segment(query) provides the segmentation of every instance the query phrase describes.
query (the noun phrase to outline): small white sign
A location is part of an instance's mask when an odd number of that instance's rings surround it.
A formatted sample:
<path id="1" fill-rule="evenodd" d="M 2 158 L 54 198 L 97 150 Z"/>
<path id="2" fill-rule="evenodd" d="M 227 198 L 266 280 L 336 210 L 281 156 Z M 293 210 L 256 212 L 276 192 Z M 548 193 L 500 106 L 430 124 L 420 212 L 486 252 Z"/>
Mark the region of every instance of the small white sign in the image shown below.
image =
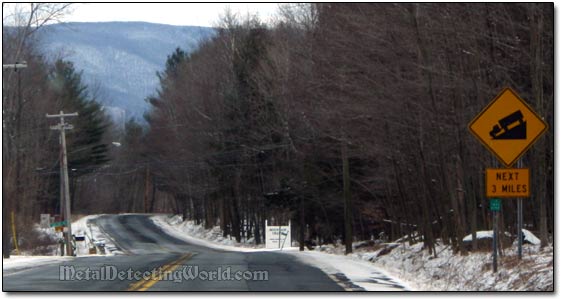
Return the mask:
<path id="1" fill-rule="evenodd" d="M 288 226 L 269 226 L 266 219 L 265 223 L 266 241 L 266 248 L 277 248 L 281 249 L 285 247 L 291 247 L 291 225 L 289 220 Z"/>
<path id="2" fill-rule="evenodd" d="M 40 227 L 43 228 L 48 228 L 50 227 L 51 219 L 50 214 L 40 214 Z"/>

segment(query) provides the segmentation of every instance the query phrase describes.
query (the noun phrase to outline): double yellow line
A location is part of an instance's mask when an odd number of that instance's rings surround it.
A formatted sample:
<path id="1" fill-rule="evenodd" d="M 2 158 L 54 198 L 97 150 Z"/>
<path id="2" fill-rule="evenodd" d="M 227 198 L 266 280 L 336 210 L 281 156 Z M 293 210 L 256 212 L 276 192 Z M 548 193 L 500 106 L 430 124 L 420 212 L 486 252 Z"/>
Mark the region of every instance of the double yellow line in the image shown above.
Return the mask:
<path id="1" fill-rule="evenodd" d="M 170 273 L 179 267 L 181 263 L 192 257 L 193 254 L 188 253 L 176 260 L 163 266 L 159 272 L 160 273 L 155 273 L 147 280 L 143 279 L 130 285 L 127 291 L 146 291 L 160 280 L 166 273 Z"/>

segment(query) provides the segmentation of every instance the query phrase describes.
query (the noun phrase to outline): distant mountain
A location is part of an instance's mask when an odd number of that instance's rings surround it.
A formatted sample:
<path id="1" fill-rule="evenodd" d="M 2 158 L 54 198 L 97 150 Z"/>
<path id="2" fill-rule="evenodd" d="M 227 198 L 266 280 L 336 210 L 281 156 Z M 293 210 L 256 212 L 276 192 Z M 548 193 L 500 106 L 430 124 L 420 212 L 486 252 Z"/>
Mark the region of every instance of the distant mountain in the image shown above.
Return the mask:
<path id="1" fill-rule="evenodd" d="M 188 52 L 195 50 L 200 42 L 214 35 L 214 29 L 206 27 L 186 26 L 177 26 L 138 22 L 103 22 L 101 23 L 65 23 L 46 26 L 42 29 L 40 38 L 42 47 L 48 57 L 53 58 L 61 57 L 74 63 L 77 70 L 82 70 L 84 81 L 93 89 L 97 88 L 100 96 L 99 101 L 106 106 L 121 108 L 126 111 L 126 118 L 134 117 L 139 121 L 149 105 L 143 100 L 148 96 L 155 94 L 158 83 L 156 72 L 163 70 L 167 56 L 179 47 Z"/>

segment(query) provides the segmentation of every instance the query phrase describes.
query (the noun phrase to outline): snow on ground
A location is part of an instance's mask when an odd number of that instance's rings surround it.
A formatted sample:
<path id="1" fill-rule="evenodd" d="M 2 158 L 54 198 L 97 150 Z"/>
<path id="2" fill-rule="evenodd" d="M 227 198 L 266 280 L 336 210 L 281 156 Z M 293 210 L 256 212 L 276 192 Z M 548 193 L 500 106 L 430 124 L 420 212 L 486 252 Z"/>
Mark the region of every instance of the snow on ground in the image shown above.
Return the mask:
<path id="1" fill-rule="evenodd" d="M 296 257 L 304 263 L 320 268 L 322 271 L 335 278 L 336 281 L 340 281 L 342 276 L 339 274 L 343 274 L 346 279 L 350 280 L 351 285 L 355 285 L 367 291 L 390 291 L 413 290 L 407 284 L 384 271 L 370 262 L 354 259 L 348 256 L 335 255 L 314 251 L 308 251 L 300 252 L 296 251 L 286 252 Z M 350 290 L 356 290 L 356 287 L 351 286 Z"/>
<path id="2" fill-rule="evenodd" d="M 482 239 L 487 238 L 492 239 L 493 237 L 493 231 L 491 230 L 489 231 L 477 231 L 476 234 L 476 239 Z M 463 239 L 464 242 L 471 242 L 472 240 L 472 234 L 466 235 Z"/>
<path id="3" fill-rule="evenodd" d="M 499 257 L 498 273 L 492 273 L 492 257 L 490 251 L 469 252 L 467 256 L 456 254 L 447 246 L 438 245 L 436 248 L 437 258 L 435 258 L 422 248 L 424 244 L 418 243 L 410 246 L 406 243 L 396 243 L 380 244 L 374 247 L 366 247 L 355 250 L 350 257 L 367 261 L 404 281 L 413 289 L 425 291 L 538 291 L 553 290 L 553 246 L 548 246 L 541 252 L 538 245 L 524 244 L 522 262 L 517 259 L 516 242 L 511 246 L 505 249 L 503 255 Z M 323 245 L 316 247 L 316 250 L 328 253 L 334 256 L 344 254 L 344 246 Z M 379 254 L 389 246 L 394 247 L 388 254 Z"/>
<path id="4" fill-rule="evenodd" d="M 9 275 L 10 273 L 19 272 L 37 266 L 58 263 L 74 259 L 76 257 L 64 256 L 60 256 L 60 245 L 50 245 L 51 251 L 51 255 L 37 256 L 27 255 L 27 252 L 22 252 L 22 255 L 11 255 L 9 259 L 2 259 L 3 271 L 3 275 Z M 77 250 L 77 256 L 91 256 L 94 254 L 89 254 L 89 247 L 93 247 L 93 243 L 98 242 L 105 242 L 106 249 L 114 247 L 112 243 L 105 240 L 105 236 L 91 220 L 95 220 L 99 215 L 91 215 L 83 217 L 72 223 L 72 231 L 75 236 L 85 236 L 85 241 L 76 242 Z M 54 228 L 42 228 L 35 224 L 35 230 L 45 237 L 50 237 L 55 240 L 62 238 L 62 233 L 55 232 Z M 106 250 L 106 255 L 111 255 L 115 253 Z"/>
<path id="5" fill-rule="evenodd" d="M 205 229 L 203 225 L 198 225 L 193 222 L 195 221 L 182 221 L 182 217 L 179 215 L 175 215 L 171 216 L 166 214 L 157 215 L 151 216 L 152 221 L 166 233 L 177 238 L 193 244 L 221 250 L 246 252 L 267 251 L 277 251 L 280 249 L 266 249 L 263 244 L 258 245 L 254 245 L 253 239 L 243 240 L 239 243 L 234 239 L 229 237 L 225 238 L 223 237 L 222 232 L 219 226 L 216 226 L 210 229 Z M 296 248 L 285 247 L 281 250 L 295 250 Z"/>
<path id="6" fill-rule="evenodd" d="M 77 256 L 85 256 L 89 255 L 89 248 L 94 248 L 96 243 L 97 245 L 104 244 L 105 246 L 105 255 L 112 255 L 120 253 L 115 246 L 111 239 L 106 236 L 95 223 L 95 219 L 101 215 L 87 215 L 89 216 L 81 217 L 72 223 L 72 232 L 74 236 L 84 236 L 86 241 L 76 241 L 76 250 Z M 22 263 L 26 260 L 31 261 L 37 259 L 47 259 L 49 256 L 60 257 L 61 253 L 59 244 L 48 245 L 50 252 L 42 256 L 34 256 L 29 252 L 22 251 L 20 255 L 13 255 L 15 259 L 11 259 L 7 263 L 8 259 L 2 260 L 8 264 L 14 263 L 17 259 Z M 34 228 L 39 234 L 39 238 L 49 238 L 52 240 L 59 240 L 63 237 L 61 232 L 56 232 L 53 227 L 45 228 L 41 228 L 38 224 L 34 224 Z M 52 259 L 56 261 L 60 259 Z"/>
<path id="7" fill-rule="evenodd" d="M 536 245 L 540 245 L 541 243 L 540 239 L 535 236 L 534 234 L 529 231 L 525 229 L 522 229 L 523 239 L 525 241 L 531 244 Z M 479 239 L 492 239 L 493 237 L 493 231 L 491 230 L 489 231 L 477 231 L 476 234 L 476 238 Z M 472 240 L 472 234 L 469 234 L 463 238 L 464 243 L 465 242 L 471 242 Z M 507 232 L 505 232 L 505 235 L 510 236 L 512 236 Z"/>
<path id="8" fill-rule="evenodd" d="M 77 242 L 77 256 L 89 255 L 89 248 L 103 246 L 105 249 L 105 255 L 123 254 L 123 252 L 119 250 L 112 239 L 106 234 L 103 231 L 100 227 L 96 225 L 96 218 L 102 215 L 88 215 L 72 223 L 72 231 L 75 236 L 85 236 L 85 241 L 81 242 Z"/>
<path id="9" fill-rule="evenodd" d="M 516 242 L 504 250 L 499 259 L 499 271 L 493 274 L 491 253 L 487 251 L 469 252 L 466 257 L 453 253 L 449 246 L 436 245 L 437 258 L 422 249 L 423 243 L 409 245 L 405 242 L 398 243 L 358 242 L 354 244 L 355 249 L 353 254 L 344 256 L 344 248 L 341 244 L 317 246 L 314 251 L 299 252 L 296 247 L 284 248 L 282 252 L 294 256 L 304 262 L 319 268 L 336 280 L 344 283 L 347 289 L 384 290 L 413 289 L 427 291 L 553 291 L 553 245 L 540 250 L 539 241 L 531 232 L 524 230 L 525 240 L 530 243 L 523 246 L 523 260 L 518 260 L 516 253 Z M 252 239 L 239 243 L 231 238 L 224 238 L 219 227 L 207 229 L 190 221 L 183 222 L 180 216 L 154 215 L 152 221 L 170 235 L 194 244 L 222 250 L 247 252 L 276 251 L 280 249 L 266 249 L 261 245 L 254 245 Z M 95 219 L 100 215 L 90 215 L 73 222 L 73 235 L 86 237 L 86 242 L 78 242 L 78 255 L 88 255 L 88 245 L 97 242 L 105 243 L 107 255 L 119 254 L 111 239 L 95 223 Z M 46 256 L 14 256 L 9 259 L 3 259 L 4 273 L 32 267 L 37 264 L 57 263 L 74 257 Z M 60 235 L 49 229 L 36 228 L 46 234 Z M 486 238 L 490 232 L 477 232 L 477 238 Z"/>
<path id="10" fill-rule="evenodd" d="M 23 256 L 11 255 L 9 259 L 2 259 L 3 275 L 9 273 L 18 271 L 25 269 L 31 268 L 39 265 L 43 265 L 62 262 L 73 259 L 73 257 L 51 256 Z"/>
<path id="11" fill-rule="evenodd" d="M 377 267 L 373 264 L 369 262 L 347 256 L 336 256 L 320 252 L 311 251 L 299 252 L 297 247 L 292 247 L 281 249 L 267 249 L 262 245 L 258 246 L 251 244 L 251 240 L 244 243 L 239 243 L 227 238 L 223 238 L 219 227 L 215 227 L 211 229 L 206 229 L 201 225 L 197 225 L 192 221 L 187 221 L 183 222 L 180 216 L 156 215 L 151 217 L 152 221 L 167 233 L 175 237 L 197 245 L 223 250 L 245 252 L 276 251 L 294 256 L 303 262 L 313 266 L 317 267 L 333 278 L 334 280 L 344 284 L 347 289 L 354 290 L 385 291 L 408 290 L 412 289 L 403 282 Z"/>
<path id="12" fill-rule="evenodd" d="M 540 245 L 542 241 L 529 231 L 525 229 L 522 229 L 523 236 L 524 238 L 522 239 L 534 245 Z"/>

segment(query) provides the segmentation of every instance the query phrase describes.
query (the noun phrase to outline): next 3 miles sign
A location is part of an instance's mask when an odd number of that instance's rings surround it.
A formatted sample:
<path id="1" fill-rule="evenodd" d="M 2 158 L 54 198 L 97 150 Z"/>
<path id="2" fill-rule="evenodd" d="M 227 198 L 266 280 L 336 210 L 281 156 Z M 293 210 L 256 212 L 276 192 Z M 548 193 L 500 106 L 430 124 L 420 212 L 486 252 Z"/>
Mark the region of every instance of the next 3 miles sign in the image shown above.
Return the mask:
<path id="1" fill-rule="evenodd" d="M 530 177 L 528 168 L 520 168 L 516 169 L 510 168 L 546 131 L 548 126 L 527 103 L 523 100 L 510 88 L 505 88 L 490 104 L 481 111 L 469 125 L 469 129 L 484 146 L 491 151 L 506 168 L 500 169 L 490 168 L 486 169 L 486 197 L 530 197 Z"/>
<path id="2" fill-rule="evenodd" d="M 494 169 L 488 168 L 486 171 L 486 196 L 490 198 L 499 197 L 530 197 L 530 185 L 529 170 L 528 168 L 514 169 Z"/>

